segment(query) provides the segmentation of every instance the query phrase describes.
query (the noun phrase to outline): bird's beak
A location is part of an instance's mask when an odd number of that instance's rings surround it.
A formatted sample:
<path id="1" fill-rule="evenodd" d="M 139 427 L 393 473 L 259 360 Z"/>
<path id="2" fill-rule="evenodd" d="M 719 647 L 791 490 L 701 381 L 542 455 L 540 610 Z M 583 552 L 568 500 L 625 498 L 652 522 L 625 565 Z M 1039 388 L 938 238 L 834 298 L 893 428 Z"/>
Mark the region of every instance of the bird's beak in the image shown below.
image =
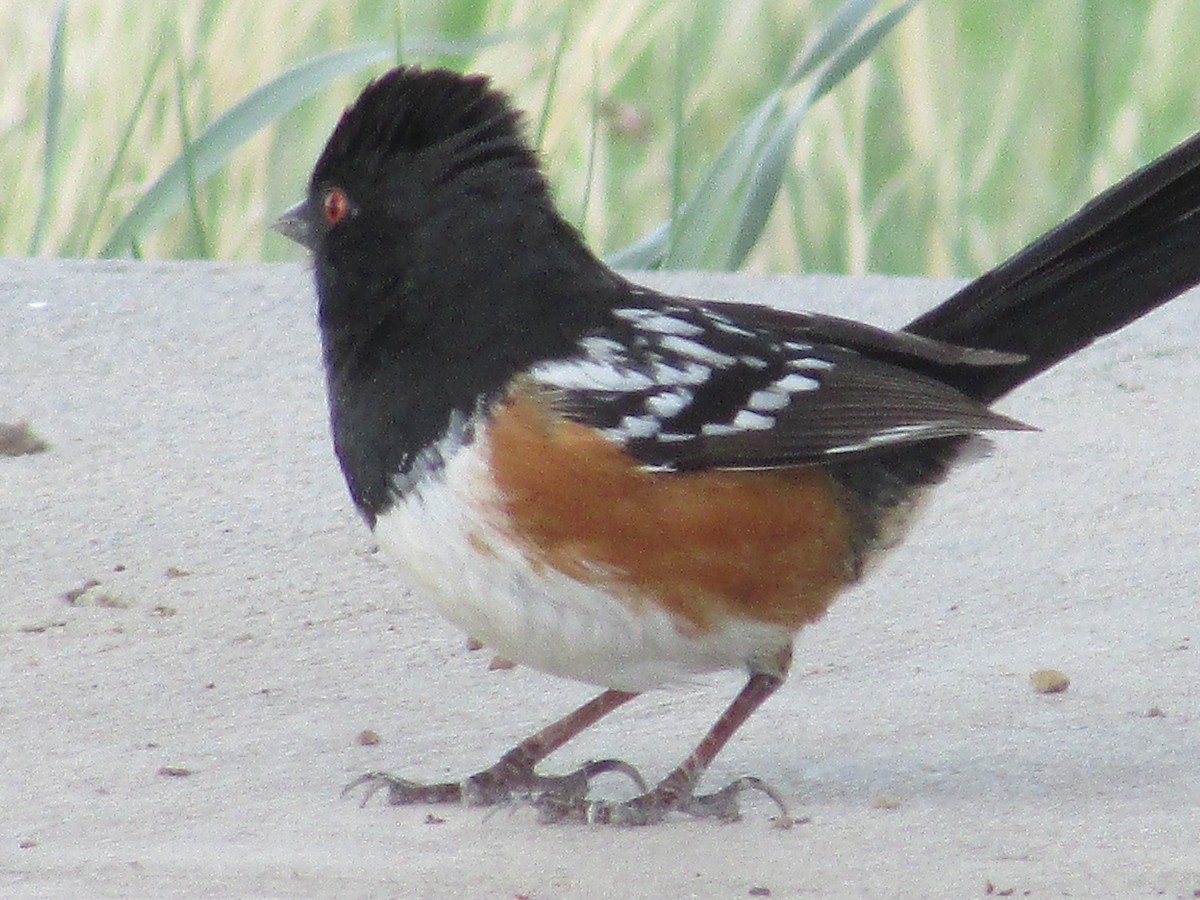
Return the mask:
<path id="1" fill-rule="evenodd" d="M 311 250 L 316 250 L 308 201 L 304 200 L 290 208 L 276 219 L 271 228 L 282 235 Z"/>

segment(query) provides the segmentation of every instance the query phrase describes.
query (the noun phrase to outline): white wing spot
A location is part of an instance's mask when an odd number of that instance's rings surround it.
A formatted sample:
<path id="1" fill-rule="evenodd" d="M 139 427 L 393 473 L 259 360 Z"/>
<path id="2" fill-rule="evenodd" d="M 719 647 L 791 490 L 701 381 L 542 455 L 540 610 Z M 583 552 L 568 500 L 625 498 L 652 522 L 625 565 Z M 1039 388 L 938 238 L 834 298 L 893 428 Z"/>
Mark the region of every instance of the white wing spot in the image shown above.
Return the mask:
<path id="1" fill-rule="evenodd" d="M 716 330 L 729 334 L 742 337 L 755 337 L 756 333 L 748 329 L 735 325 L 729 320 L 721 316 L 711 313 L 707 313 L 706 316 Z"/>
<path id="2" fill-rule="evenodd" d="M 820 387 L 820 381 L 813 376 L 796 373 L 785 376 L 774 383 L 771 387 L 789 394 L 798 392 L 815 390 Z"/>
<path id="3" fill-rule="evenodd" d="M 541 363 L 533 367 L 529 373 L 534 380 L 548 387 L 566 390 L 591 391 L 630 392 L 654 388 L 654 380 L 648 375 L 612 361 L 590 359 L 553 360 Z"/>
<path id="4" fill-rule="evenodd" d="M 747 401 L 747 408 L 759 412 L 771 412 L 780 410 L 788 406 L 790 402 L 790 395 L 786 389 L 782 390 L 770 388 L 752 392 Z"/>
<path id="5" fill-rule="evenodd" d="M 613 314 L 617 318 L 632 322 L 643 330 L 662 335 L 684 337 L 694 337 L 704 333 L 704 328 L 673 315 L 649 309 L 637 308 L 614 309 Z"/>
<path id="6" fill-rule="evenodd" d="M 688 357 L 715 368 L 727 368 L 735 364 L 736 358 L 719 352 L 698 342 L 676 335 L 668 335 L 661 340 L 660 344 L 663 349 Z"/>
<path id="7" fill-rule="evenodd" d="M 627 358 L 626 348 L 620 342 L 613 339 L 593 335 L 585 338 L 579 342 L 580 346 L 589 356 L 598 361 L 605 361 L 622 360 Z"/>
<path id="8" fill-rule="evenodd" d="M 625 415 L 615 430 L 620 436 L 634 439 L 654 437 L 659 431 L 661 424 L 659 420 L 651 416 L 639 416 Z"/>
<path id="9" fill-rule="evenodd" d="M 788 361 L 789 368 L 798 369 L 803 369 L 824 371 L 832 369 L 836 366 L 833 362 L 822 359 L 809 357 L 801 359 L 792 359 Z M 805 347 L 804 350 L 811 350 L 811 347 Z"/>
<path id="10" fill-rule="evenodd" d="M 661 419 L 670 419 L 686 408 L 693 398 L 693 393 L 685 388 L 656 394 L 647 399 L 645 405 L 650 412 Z"/>
<path id="11" fill-rule="evenodd" d="M 652 364 L 651 376 L 656 384 L 671 387 L 684 385 L 691 386 L 702 384 L 712 376 L 712 369 L 697 362 L 689 362 L 682 368 L 661 361 L 657 361 Z"/>
<path id="12" fill-rule="evenodd" d="M 736 430 L 766 430 L 772 428 L 775 421 L 773 417 L 749 410 L 743 409 L 737 413 L 732 424 Z"/>

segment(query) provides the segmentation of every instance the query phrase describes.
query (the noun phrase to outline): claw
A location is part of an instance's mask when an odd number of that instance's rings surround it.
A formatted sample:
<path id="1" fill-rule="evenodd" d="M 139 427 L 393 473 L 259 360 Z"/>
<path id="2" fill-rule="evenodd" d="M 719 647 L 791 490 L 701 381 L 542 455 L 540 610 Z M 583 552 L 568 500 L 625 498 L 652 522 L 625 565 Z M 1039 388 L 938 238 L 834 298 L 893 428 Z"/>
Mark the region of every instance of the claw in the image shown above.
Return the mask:
<path id="1" fill-rule="evenodd" d="M 740 817 L 738 798 L 744 790 L 757 790 L 771 799 L 779 809 L 781 818 L 786 818 L 789 814 L 787 807 L 777 792 L 767 783 L 761 779 L 753 776 L 745 776 L 730 783 L 720 790 L 706 795 L 692 796 L 679 808 L 685 813 L 700 818 L 713 818 L 727 822 L 737 821 Z"/>
<path id="2" fill-rule="evenodd" d="M 546 794 L 536 798 L 535 803 L 539 810 L 539 820 L 544 823 L 574 822 L 626 826 L 640 826 L 660 823 L 673 810 L 699 818 L 712 818 L 726 823 L 740 819 L 738 799 L 744 790 L 757 790 L 767 795 L 779 808 L 780 814 L 776 821 L 787 820 L 788 810 L 779 794 L 760 778 L 747 776 L 734 781 L 717 792 L 705 795 L 680 794 L 674 785 L 665 783 L 628 801 L 618 803 L 600 800 L 589 801 L 582 797 L 572 799 Z"/>
<path id="3" fill-rule="evenodd" d="M 395 779 L 383 772 L 370 772 L 362 775 L 345 786 L 340 795 L 340 799 L 346 799 L 354 790 L 366 784 L 367 788 L 359 804 L 360 808 L 365 807 L 372 797 L 382 789 L 391 785 Z"/>
<path id="4" fill-rule="evenodd" d="M 609 758 L 603 760 L 591 761 L 577 771 L 588 781 L 598 775 L 613 772 L 625 775 L 632 780 L 639 791 L 643 793 L 648 792 L 648 786 L 640 772 L 632 765 L 622 760 Z"/>
<path id="5" fill-rule="evenodd" d="M 359 805 L 364 808 L 372 797 L 385 787 L 388 791 L 387 804 L 396 806 L 423 803 L 436 803 L 461 802 L 463 790 L 461 785 L 450 783 L 425 785 L 382 772 L 376 771 L 364 774 L 348 784 L 340 794 L 343 799 L 360 786 L 368 786 Z"/>
<path id="6" fill-rule="evenodd" d="M 547 798 L 546 802 L 568 807 L 584 803 L 592 779 L 602 774 L 617 773 L 627 776 L 641 793 L 647 792 L 647 783 L 635 767 L 619 759 L 605 759 L 591 762 L 563 776 L 545 776 L 537 774 L 529 767 L 502 762 L 458 783 L 423 784 L 379 771 L 366 773 L 348 784 L 341 793 L 343 799 L 356 789 L 365 785 L 366 789 L 359 804 L 362 808 L 381 790 L 387 789 L 387 804 L 395 806 L 428 803 L 459 803 L 470 806 L 487 806 L 504 804 L 517 799 L 528 799 L 538 805 L 541 798 Z"/>

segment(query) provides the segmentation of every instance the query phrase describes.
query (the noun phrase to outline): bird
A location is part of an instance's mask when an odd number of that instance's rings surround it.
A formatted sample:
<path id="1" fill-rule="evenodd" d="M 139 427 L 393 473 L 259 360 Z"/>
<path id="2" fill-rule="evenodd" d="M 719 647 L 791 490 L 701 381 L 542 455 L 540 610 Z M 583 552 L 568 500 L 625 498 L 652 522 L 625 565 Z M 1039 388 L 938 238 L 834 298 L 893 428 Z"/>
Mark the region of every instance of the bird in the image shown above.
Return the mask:
<path id="1" fill-rule="evenodd" d="M 673 813 L 733 820 L 743 791 L 759 789 L 787 809 L 771 786 L 749 775 L 704 795 L 699 781 L 728 740 L 788 676 L 795 636 L 902 540 L 926 495 L 989 433 L 1030 427 L 991 408 L 995 401 L 1058 362 L 1174 298 L 1200 281 L 1200 133 L 1109 189 L 1057 227 L 896 332 L 824 314 L 791 312 L 752 303 L 671 296 L 637 284 L 605 265 L 560 214 L 513 101 L 485 76 L 403 65 L 371 81 L 340 117 L 315 165 L 304 200 L 278 218 L 273 228 L 311 251 L 333 447 L 353 501 L 377 543 L 414 591 L 463 632 L 517 664 L 598 687 L 595 698 L 513 746 L 492 767 L 458 781 L 428 785 L 383 772 L 368 773 L 348 786 L 385 791 L 391 804 L 531 802 L 545 820 L 633 826 L 657 824 Z M 723 669 L 744 673 L 744 686 L 687 757 L 651 788 L 635 767 L 619 759 L 599 760 L 557 777 L 537 771 L 545 757 L 637 695 Z M 590 781 L 602 771 L 626 774 L 638 792 L 624 801 L 590 797 Z"/>

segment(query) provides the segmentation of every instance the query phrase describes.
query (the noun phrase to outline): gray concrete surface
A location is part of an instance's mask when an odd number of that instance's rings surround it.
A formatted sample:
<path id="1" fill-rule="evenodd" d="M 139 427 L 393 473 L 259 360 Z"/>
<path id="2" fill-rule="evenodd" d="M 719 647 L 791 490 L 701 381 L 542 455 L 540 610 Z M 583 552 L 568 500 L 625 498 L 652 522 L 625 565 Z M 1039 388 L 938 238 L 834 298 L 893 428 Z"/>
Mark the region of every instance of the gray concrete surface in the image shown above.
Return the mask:
<path id="1" fill-rule="evenodd" d="M 1200 357 L 1200 305 L 1189 295 L 1012 395 L 1003 409 L 1045 430 L 1000 436 L 992 456 L 961 470 L 935 498 L 908 543 L 799 641 L 794 678 L 729 745 L 708 783 L 752 772 L 772 782 L 806 824 L 772 830 L 766 804 L 748 802 L 742 822 L 726 826 L 680 819 L 643 831 L 538 826 L 531 811 L 359 807 L 338 794 L 355 775 L 378 767 L 428 779 L 464 774 L 490 762 L 516 738 L 585 699 L 590 690 L 524 670 L 488 671 L 486 651 L 472 652 L 378 561 L 347 499 L 328 445 L 310 281 L 303 267 L 0 260 L 0 423 L 26 418 L 50 449 L 0 461 L 0 896 L 10 897 L 744 897 L 763 887 L 774 897 L 971 897 L 1008 891 L 1018 897 L 1191 897 L 1200 887 L 1200 454 L 1196 420 Z M 657 777 L 686 752 L 738 686 L 736 678 L 717 678 L 634 702 L 550 760 L 562 769 L 594 756 L 620 755 Z M 698 295 L 745 298 L 899 324 L 952 289 L 947 283 L 881 279 L 680 276 L 653 282 Z M 1064 670 L 1072 687 L 1052 697 L 1033 692 L 1027 675 L 1040 667 Z M 366 728 L 381 736 L 373 746 L 355 742 Z"/>

